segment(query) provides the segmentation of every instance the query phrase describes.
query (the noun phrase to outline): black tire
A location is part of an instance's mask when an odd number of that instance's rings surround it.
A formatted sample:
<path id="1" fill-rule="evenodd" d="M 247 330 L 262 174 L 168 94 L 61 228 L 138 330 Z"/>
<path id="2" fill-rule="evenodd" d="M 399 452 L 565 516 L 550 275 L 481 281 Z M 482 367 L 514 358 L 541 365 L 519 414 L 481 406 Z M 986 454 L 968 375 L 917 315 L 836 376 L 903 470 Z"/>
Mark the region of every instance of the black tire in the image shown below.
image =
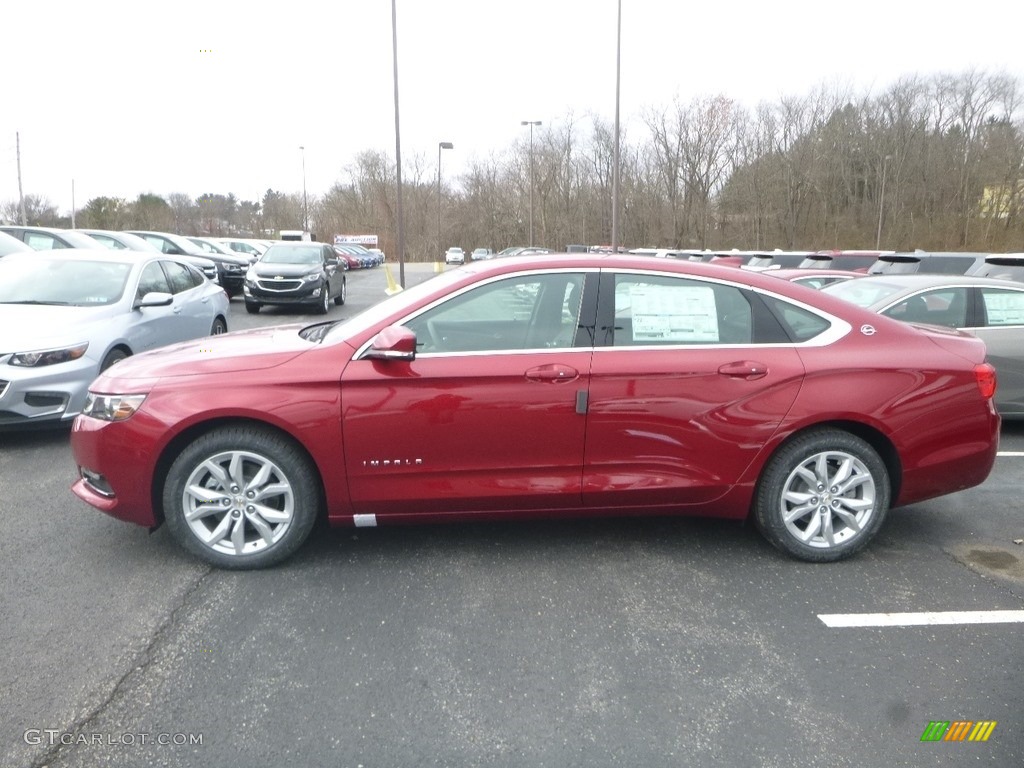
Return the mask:
<path id="1" fill-rule="evenodd" d="M 347 298 L 347 282 L 344 276 L 342 276 L 341 285 L 341 291 L 338 296 L 334 298 L 334 303 L 339 306 L 344 305 Z"/>
<path id="2" fill-rule="evenodd" d="M 117 362 L 130 356 L 128 352 L 121 348 L 116 348 L 109 351 L 101 363 L 100 370 L 101 373 L 105 371 Z"/>
<path id="3" fill-rule="evenodd" d="M 182 547 L 205 562 L 224 569 L 257 569 L 277 564 L 292 555 L 307 539 L 320 512 L 320 478 L 311 461 L 289 438 L 268 428 L 255 425 L 218 428 L 199 437 L 181 451 L 167 473 L 162 496 L 163 509 L 169 530 Z M 200 499 L 185 490 L 189 487 L 209 488 L 210 500 Z M 189 522 L 185 513 L 206 507 L 210 512 Z M 232 460 L 237 461 L 238 485 L 232 482 Z M 220 467 L 224 476 L 219 477 L 210 471 L 211 464 Z"/>
<path id="4" fill-rule="evenodd" d="M 320 303 L 316 308 L 316 314 L 327 314 L 330 307 L 329 284 L 325 281 L 322 287 L 321 297 L 322 299 Z"/>
<path id="5" fill-rule="evenodd" d="M 247 313 L 252 314 L 257 314 L 260 312 L 261 306 L 258 302 L 245 301 L 245 306 Z"/>
<path id="6" fill-rule="evenodd" d="M 782 446 L 766 465 L 758 484 L 754 508 L 754 520 L 767 540 L 790 556 L 809 562 L 833 562 L 849 557 L 868 545 L 883 524 L 890 503 L 891 483 L 887 468 L 875 450 L 865 441 L 847 432 L 836 429 L 820 429 L 803 434 Z"/>
<path id="7" fill-rule="evenodd" d="M 218 316 L 213 322 L 210 333 L 211 336 L 221 335 L 227 332 L 227 325 L 225 320 Z"/>

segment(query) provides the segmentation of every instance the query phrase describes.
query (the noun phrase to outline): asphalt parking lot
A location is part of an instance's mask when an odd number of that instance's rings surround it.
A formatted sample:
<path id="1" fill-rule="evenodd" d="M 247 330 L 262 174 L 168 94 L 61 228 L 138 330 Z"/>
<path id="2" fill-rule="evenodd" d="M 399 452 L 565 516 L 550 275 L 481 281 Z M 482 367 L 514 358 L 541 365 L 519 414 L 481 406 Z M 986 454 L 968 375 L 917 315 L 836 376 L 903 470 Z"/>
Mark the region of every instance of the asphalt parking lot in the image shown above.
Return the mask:
<path id="1" fill-rule="evenodd" d="M 320 530 L 299 554 L 275 570 L 237 573 L 213 570 L 189 558 L 162 528 L 153 534 L 97 513 L 69 493 L 75 472 L 66 432 L 0 434 L 0 558 L 4 588 L 0 601 L 0 766 L 614 766 L 869 766 L 1024 765 L 1024 623 L 830 627 L 825 616 L 890 613 L 1024 611 L 1024 527 L 1019 500 L 1024 459 L 1024 424 L 1005 424 L 997 467 L 983 486 L 892 512 L 875 543 L 852 560 L 826 566 L 794 562 L 774 550 L 749 526 L 703 519 L 651 519 Z M 384 297 L 383 270 L 349 273 L 349 304 L 331 308 L 329 318 L 345 316 Z M 930 722 L 995 722 L 986 741 L 921 741 Z M 231 329 L 323 318 L 274 307 L 250 317 L 237 297 L 232 303 Z M 408 283 L 430 277 L 430 266 L 409 265 Z"/>

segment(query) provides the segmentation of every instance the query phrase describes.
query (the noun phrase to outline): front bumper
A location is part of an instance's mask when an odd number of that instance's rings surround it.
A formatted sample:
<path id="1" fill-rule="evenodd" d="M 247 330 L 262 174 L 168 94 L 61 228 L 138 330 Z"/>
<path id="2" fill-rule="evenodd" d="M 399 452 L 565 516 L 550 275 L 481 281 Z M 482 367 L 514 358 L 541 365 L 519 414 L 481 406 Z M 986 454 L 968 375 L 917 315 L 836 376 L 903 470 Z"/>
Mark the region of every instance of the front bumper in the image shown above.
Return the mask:
<path id="1" fill-rule="evenodd" d="M 76 496 L 92 506 L 118 519 L 149 527 L 155 527 L 160 522 L 154 510 L 151 493 L 153 473 L 152 452 L 144 450 L 147 446 L 153 446 L 164 427 L 140 411 L 124 422 L 109 422 L 81 415 L 73 421 L 70 441 L 79 476 L 71 489 Z"/>
<path id="2" fill-rule="evenodd" d="M 89 384 L 99 375 L 99 363 L 86 355 L 79 359 L 50 366 L 27 368 L 9 365 L 0 365 L 0 429 L 20 429 L 36 426 L 54 426 L 67 425 L 81 410 L 85 402 Z"/>
<path id="3" fill-rule="evenodd" d="M 270 281 L 258 281 L 254 282 L 246 281 L 244 288 L 244 296 L 246 300 L 271 305 L 284 305 L 305 304 L 318 305 L 322 300 L 322 292 L 327 290 L 327 286 L 321 282 L 300 283 L 297 287 L 290 286 L 276 289 L 267 285 Z"/>

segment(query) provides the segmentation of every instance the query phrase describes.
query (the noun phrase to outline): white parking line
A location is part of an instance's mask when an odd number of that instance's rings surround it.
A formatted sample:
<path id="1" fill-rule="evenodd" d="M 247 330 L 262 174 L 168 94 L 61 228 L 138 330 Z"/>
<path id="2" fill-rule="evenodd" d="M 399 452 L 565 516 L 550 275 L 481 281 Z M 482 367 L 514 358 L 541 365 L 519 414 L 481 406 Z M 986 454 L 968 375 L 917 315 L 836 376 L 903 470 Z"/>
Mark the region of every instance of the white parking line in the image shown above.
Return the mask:
<path id="1" fill-rule="evenodd" d="M 831 628 L 940 625 L 1010 623 L 1024 623 L 1024 610 L 995 610 L 991 611 L 961 611 L 906 613 L 842 614 L 821 614 L 817 617 L 827 626 Z"/>
<path id="2" fill-rule="evenodd" d="M 1024 456 L 1024 452 L 1018 451 L 998 451 L 997 456 L 1020 457 Z"/>

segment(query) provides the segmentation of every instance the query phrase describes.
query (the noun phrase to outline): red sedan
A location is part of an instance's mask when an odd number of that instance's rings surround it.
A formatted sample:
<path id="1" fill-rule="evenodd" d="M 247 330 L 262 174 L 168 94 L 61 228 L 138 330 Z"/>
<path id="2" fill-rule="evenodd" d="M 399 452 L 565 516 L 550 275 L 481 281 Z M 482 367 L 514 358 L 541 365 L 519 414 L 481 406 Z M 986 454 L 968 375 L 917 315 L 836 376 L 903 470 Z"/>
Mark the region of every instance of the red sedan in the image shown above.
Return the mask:
<path id="1" fill-rule="evenodd" d="M 479 261 L 430 279 L 346 321 L 232 333 L 128 358 L 97 379 L 70 437 L 80 476 L 73 493 L 115 517 L 151 528 L 165 522 L 185 549 L 222 568 L 253 568 L 277 563 L 298 549 L 321 514 L 335 525 L 373 526 L 392 523 L 507 518 L 649 514 L 697 514 L 754 521 L 772 544 L 803 561 L 834 561 L 860 551 L 878 531 L 889 508 L 967 489 L 985 480 L 995 460 L 1000 420 L 992 404 L 996 378 L 981 340 L 957 331 L 907 325 L 769 275 L 701 263 L 588 253 Z"/>

